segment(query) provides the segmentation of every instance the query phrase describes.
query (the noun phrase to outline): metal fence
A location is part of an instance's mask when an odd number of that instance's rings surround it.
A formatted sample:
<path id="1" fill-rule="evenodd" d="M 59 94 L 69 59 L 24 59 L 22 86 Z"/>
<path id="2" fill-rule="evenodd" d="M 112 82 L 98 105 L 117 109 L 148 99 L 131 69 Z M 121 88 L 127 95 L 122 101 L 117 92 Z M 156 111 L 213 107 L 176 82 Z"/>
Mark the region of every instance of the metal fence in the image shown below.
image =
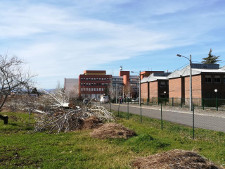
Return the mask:
<path id="1" fill-rule="evenodd" d="M 139 115 L 135 119 L 139 122 L 148 125 L 154 125 L 153 127 L 159 128 L 163 130 L 167 130 L 169 132 L 177 132 L 183 136 L 195 139 L 205 139 L 213 141 L 214 140 L 220 143 L 225 144 L 225 115 L 224 117 L 205 115 L 200 114 L 195 112 L 195 107 L 193 106 L 193 112 L 187 111 L 188 112 L 180 111 L 174 111 L 171 109 L 166 109 L 164 102 L 160 102 L 158 107 L 153 106 L 149 105 L 148 106 L 144 105 L 139 106 L 139 105 L 128 102 L 127 103 L 117 104 L 112 103 L 106 104 L 101 104 L 104 106 L 110 111 L 115 111 L 116 116 L 124 118 L 129 119 L 135 115 Z M 208 130 L 212 130 L 216 132 L 213 133 L 213 137 L 208 138 L 207 133 Z M 158 121 L 153 124 L 150 119 L 158 119 Z M 174 125 L 175 122 L 178 125 Z"/>
<path id="2" fill-rule="evenodd" d="M 220 111 L 218 110 L 224 111 L 225 109 L 225 99 L 215 98 L 194 98 L 193 97 L 192 102 L 195 107 L 196 108 L 204 110 L 205 109 L 210 109 Z M 188 98 L 158 98 L 154 97 L 150 100 L 142 99 L 142 104 L 147 105 L 160 105 L 161 103 L 166 106 L 182 107 L 189 107 L 190 99 Z"/>

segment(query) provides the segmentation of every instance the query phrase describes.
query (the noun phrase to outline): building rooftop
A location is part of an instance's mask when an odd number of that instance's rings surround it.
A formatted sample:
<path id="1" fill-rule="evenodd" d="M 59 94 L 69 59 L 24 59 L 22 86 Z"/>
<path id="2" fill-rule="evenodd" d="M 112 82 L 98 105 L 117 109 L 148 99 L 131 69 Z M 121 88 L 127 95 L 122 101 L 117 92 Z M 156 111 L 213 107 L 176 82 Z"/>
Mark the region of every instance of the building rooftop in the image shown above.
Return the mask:
<path id="1" fill-rule="evenodd" d="M 209 73 L 225 73 L 225 65 L 224 67 L 216 69 L 215 68 L 211 69 L 211 67 L 209 68 L 192 68 L 192 75 L 196 75 L 200 74 L 204 72 L 204 73 L 208 72 Z M 168 76 L 169 79 L 174 78 L 182 77 L 186 76 L 190 76 L 190 66 L 186 66 L 186 67 L 180 70 L 177 70 L 172 73 Z"/>
<path id="2" fill-rule="evenodd" d="M 167 80 L 168 79 L 168 75 L 171 73 L 152 73 L 154 74 L 149 75 L 151 76 L 145 77 L 141 80 L 141 83 L 150 82 L 158 80 Z"/>
<path id="3" fill-rule="evenodd" d="M 84 70 L 84 75 L 106 75 L 106 70 Z"/>

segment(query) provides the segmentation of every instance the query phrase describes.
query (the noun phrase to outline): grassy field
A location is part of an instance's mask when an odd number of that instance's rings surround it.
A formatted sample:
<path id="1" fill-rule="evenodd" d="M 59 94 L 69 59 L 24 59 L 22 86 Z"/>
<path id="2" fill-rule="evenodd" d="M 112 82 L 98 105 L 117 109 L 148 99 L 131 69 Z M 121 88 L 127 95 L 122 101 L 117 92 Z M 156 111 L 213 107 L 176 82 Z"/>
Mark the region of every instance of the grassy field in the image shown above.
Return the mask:
<path id="1" fill-rule="evenodd" d="M 24 113 L 3 113 L 9 116 L 9 125 L 3 125 L 3 121 L 0 121 L 0 168 L 13 168 L 17 167 L 22 168 L 89 168 L 132 168 L 130 167 L 132 160 L 136 157 L 145 156 L 173 149 L 195 150 L 215 163 L 220 165 L 225 164 L 225 133 L 198 129 L 195 131 L 197 136 L 195 140 L 191 140 L 191 128 L 186 127 L 172 123 L 164 122 L 164 129 L 160 130 L 160 121 L 142 117 L 143 121 L 140 125 L 140 117 L 136 115 L 132 115 L 127 120 L 127 114 L 123 113 L 118 114 L 121 116 L 117 119 L 117 123 L 121 123 L 127 127 L 134 130 L 138 135 L 127 140 L 121 139 L 108 139 L 102 140 L 91 138 L 89 134 L 91 130 L 69 132 L 69 133 L 52 134 L 42 133 L 32 133 L 34 120 L 32 115 L 29 120 L 29 115 Z"/>

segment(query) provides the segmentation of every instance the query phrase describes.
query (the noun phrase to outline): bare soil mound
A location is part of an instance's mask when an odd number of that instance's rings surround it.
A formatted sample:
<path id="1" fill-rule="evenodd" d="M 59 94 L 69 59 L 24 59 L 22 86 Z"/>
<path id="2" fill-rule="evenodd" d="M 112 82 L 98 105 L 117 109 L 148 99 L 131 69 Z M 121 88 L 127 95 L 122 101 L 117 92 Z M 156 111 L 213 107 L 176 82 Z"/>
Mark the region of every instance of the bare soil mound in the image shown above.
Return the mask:
<path id="1" fill-rule="evenodd" d="M 208 161 L 207 160 L 196 153 L 191 151 L 179 150 L 172 150 L 164 153 L 161 153 L 149 156 L 148 157 L 138 158 L 132 164 L 134 168 L 139 169 L 150 169 L 148 168 L 157 169 L 221 169 L 212 163 Z"/>
<path id="2" fill-rule="evenodd" d="M 97 129 L 94 130 L 90 135 L 95 138 L 105 139 L 106 138 L 122 138 L 127 139 L 131 137 L 136 135 L 136 133 L 134 131 L 130 130 L 119 124 L 113 123 L 107 123 Z"/>
<path id="3" fill-rule="evenodd" d="M 91 116 L 93 117 L 90 117 L 86 119 L 85 119 L 80 122 L 81 123 L 80 127 L 81 125 L 80 129 L 90 129 L 97 128 L 103 125 L 102 121 L 96 117 L 95 116 Z"/>

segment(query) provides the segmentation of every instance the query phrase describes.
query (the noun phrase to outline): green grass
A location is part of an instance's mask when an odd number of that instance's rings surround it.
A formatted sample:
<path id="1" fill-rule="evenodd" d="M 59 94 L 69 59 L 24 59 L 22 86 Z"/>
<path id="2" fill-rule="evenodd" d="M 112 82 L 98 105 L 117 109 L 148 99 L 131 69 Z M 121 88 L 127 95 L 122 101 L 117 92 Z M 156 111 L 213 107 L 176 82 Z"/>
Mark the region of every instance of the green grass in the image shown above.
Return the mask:
<path id="1" fill-rule="evenodd" d="M 77 131 L 73 132 L 56 134 L 38 133 L 32 133 L 34 120 L 32 115 L 29 120 L 29 115 L 25 113 L 6 113 L 9 117 L 9 125 L 3 125 L 3 121 L 0 121 L 0 168 L 38 168 L 86 168 L 131 168 L 130 165 L 132 161 L 135 157 L 144 156 L 173 149 L 195 150 L 207 158 L 220 165 L 225 164 L 225 133 L 199 129 L 196 130 L 196 140 L 191 140 L 191 128 L 186 127 L 172 123 L 164 122 L 164 129 L 160 130 L 160 121 L 143 117 L 143 123 L 140 125 L 140 116 L 134 115 L 130 116 L 128 121 L 126 113 L 120 113 L 120 118 L 116 121 L 134 130 L 138 135 L 127 140 L 123 139 L 109 139 L 101 140 L 92 138 L 88 135 L 92 130 Z"/>

